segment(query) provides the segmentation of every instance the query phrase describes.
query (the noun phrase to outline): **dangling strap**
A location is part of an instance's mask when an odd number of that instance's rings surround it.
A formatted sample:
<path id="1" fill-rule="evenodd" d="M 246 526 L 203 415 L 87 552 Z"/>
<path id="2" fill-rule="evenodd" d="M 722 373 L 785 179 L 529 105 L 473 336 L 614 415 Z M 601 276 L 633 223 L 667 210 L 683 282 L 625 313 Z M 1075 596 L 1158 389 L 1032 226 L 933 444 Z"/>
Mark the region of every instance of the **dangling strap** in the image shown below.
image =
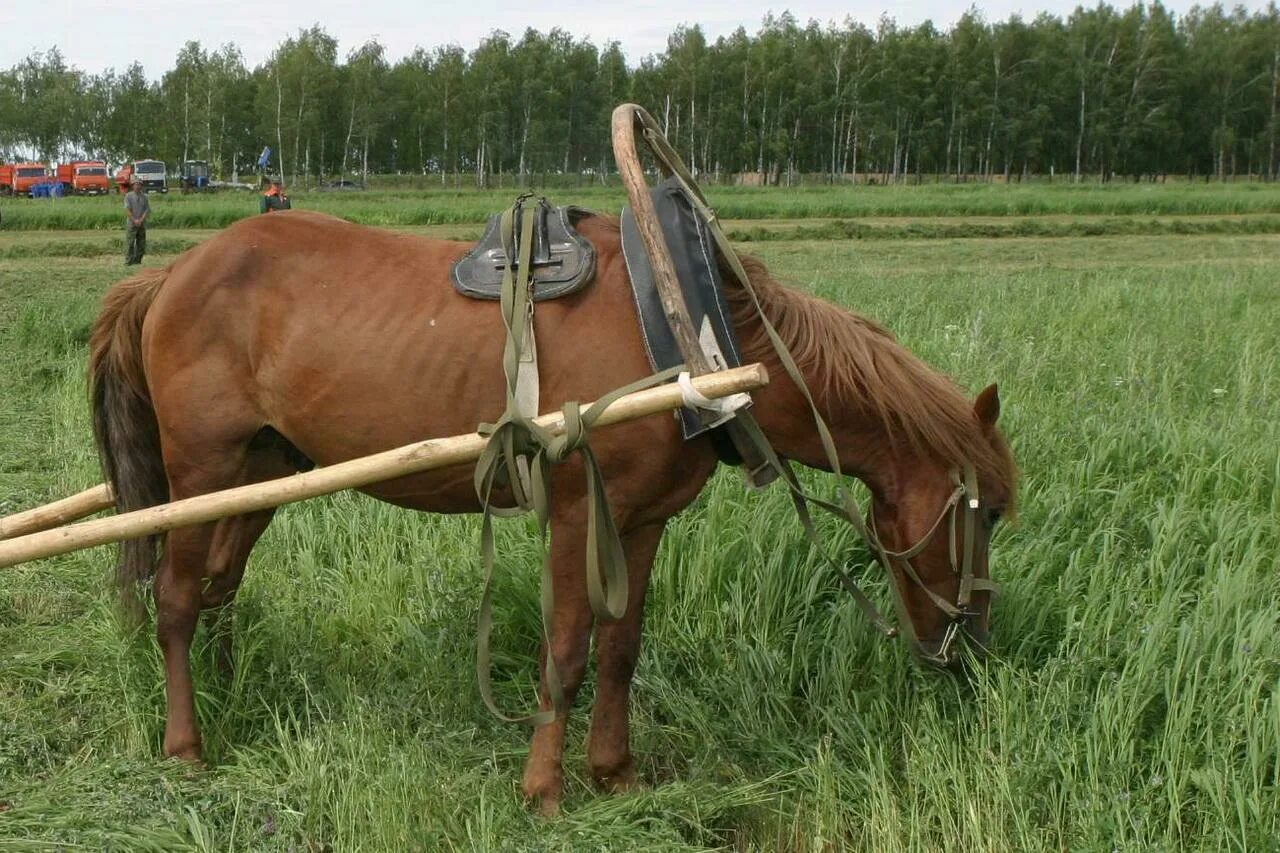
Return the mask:
<path id="1" fill-rule="evenodd" d="M 482 700 L 494 715 L 508 722 L 549 723 L 565 710 L 563 687 L 555 666 L 550 634 L 554 611 L 551 557 L 547 545 L 550 511 L 551 466 L 579 452 L 586 473 L 587 515 L 586 567 L 588 598 L 596 620 L 615 621 L 625 614 L 628 604 L 627 567 L 620 537 L 611 513 L 599 464 L 587 441 L 588 430 L 604 410 L 619 397 L 672 380 L 685 368 L 681 365 L 638 380 L 604 395 L 584 411 L 577 402 L 567 402 L 562 409 L 566 431 L 559 436 L 537 425 L 522 407 L 517 390 L 522 361 L 533 341 L 525 337 L 532 304 L 532 232 L 534 217 L 519 213 L 526 196 L 522 196 L 503 214 L 501 225 L 508 264 L 504 272 L 500 303 L 507 337 L 503 360 L 506 383 L 506 410 L 498 422 L 481 424 L 478 431 L 489 438 L 475 469 L 474 486 L 483 510 L 481 543 L 484 583 L 477 628 L 477 678 Z M 497 707 L 491 681 L 492 582 L 495 560 L 493 517 L 515 517 L 531 510 L 537 519 L 543 551 L 541 602 L 543 638 L 547 651 L 543 675 L 553 708 L 516 717 L 508 716 Z M 517 506 L 506 508 L 492 506 L 493 489 L 504 485 L 510 488 Z M 520 240 L 515 239 L 516 217 L 520 217 Z"/>
<path id="2" fill-rule="evenodd" d="M 682 160 L 656 126 L 649 126 L 650 117 L 641 111 L 645 137 L 656 157 L 677 179 L 704 220 L 723 257 L 747 294 L 781 364 L 807 403 L 830 469 L 836 476 L 840 506 L 805 493 L 793 471 L 781 461 L 752 416 L 738 418 L 745 434 L 788 486 L 799 518 L 809 540 L 836 573 L 838 578 L 873 624 L 889 638 L 898 633 L 847 571 L 831 557 L 821 543 L 807 508 L 807 503 L 814 503 L 854 526 L 868 543 L 876 541 L 868 533 L 856 501 L 843 482 L 843 472 L 833 437 L 794 358 L 765 312 L 751 281 L 735 250 L 720 226 L 716 213 L 709 205 Z M 899 597 L 897 590 L 892 589 L 896 605 Z M 903 610 L 899 607 L 900 622 Z"/>

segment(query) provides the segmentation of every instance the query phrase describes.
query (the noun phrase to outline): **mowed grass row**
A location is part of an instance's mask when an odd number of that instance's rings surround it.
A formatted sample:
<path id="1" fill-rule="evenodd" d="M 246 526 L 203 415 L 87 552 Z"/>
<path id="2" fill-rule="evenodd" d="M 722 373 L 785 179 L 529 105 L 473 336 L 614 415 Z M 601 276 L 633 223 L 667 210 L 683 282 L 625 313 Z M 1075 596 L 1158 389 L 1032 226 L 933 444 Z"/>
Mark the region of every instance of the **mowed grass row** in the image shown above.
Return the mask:
<path id="1" fill-rule="evenodd" d="M 571 729 L 565 818 L 532 819 L 518 798 L 526 731 L 493 721 L 479 704 L 471 664 L 479 586 L 476 520 L 414 515 L 350 494 L 284 509 L 255 554 L 235 616 L 240 668 L 233 683 L 219 682 L 208 647 L 194 655 L 211 770 L 199 773 L 159 759 L 164 706 L 159 655 L 150 636 L 122 637 L 108 592 L 109 548 L 0 571 L 0 845 L 68 844 L 125 849 L 687 849 L 1271 849 L 1280 833 L 1280 570 L 1280 378 L 1274 236 L 994 241 L 768 243 L 757 250 L 790 281 L 880 319 L 923 356 L 973 389 L 1000 381 L 1006 427 L 1024 470 L 1021 520 L 999 534 L 993 554 L 1005 592 L 996 605 L 996 653 L 968 684 L 912 667 L 902 646 L 878 639 L 808 549 L 781 491 L 750 494 L 726 471 L 672 527 L 658 559 L 634 698 L 635 746 L 648 789 L 622 798 L 595 794 L 584 783 L 581 715 Z M 30 259 L 0 262 L 0 497 L 2 513 L 83 487 L 95 480 L 82 379 L 86 334 L 99 292 L 118 275 L 114 260 L 71 260 L 55 274 Z M 505 705 L 521 708 L 531 697 L 538 626 L 536 539 L 527 523 L 502 525 L 496 675 Z M 848 532 L 824 523 L 836 547 L 864 565 L 870 557 Z"/>
<path id="2" fill-rule="evenodd" d="M 1163 184 L 1072 184 L 1060 182 L 1010 186 L 982 184 L 928 184 L 917 186 L 857 186 L 778 188 L 717 187 L 711 192 L 719 215 L 727 219 L 798 219 L 821 218 L 987 216 L 1170 216 L 1280 213 L 1280 186 L 1258 183 L 1224 184 L 1175 183 Z M 395 226 L 482 223 L 495 211 L 509 205 L 517 190 L 514 186 L 487 190 L 373 190 L 365 192 L 300 192 L 293 195 L 298 206 L 329 212 L 366 225 Z M 0 217 L 6 230 L 82 230 L 119 228 L 122 220 L 118 195 L 101 198 L 68 198 L 52 200 L 0 199 Z M 170 228 L 220 228 L 259 211 L 257 195 L 246 191 L 187 196 L 176 193 L 153 197 L 153 224 Z M 558 204 L 572 203 L 617 214 L 625 202 L 625 193 L 618 187 L 589 186 L 540 190 Z"/>
<path id="3" fill-rule="evenodd" d="M 725 222 L 729 238 L 740 243 L 810 240 L 917 241 L 983 238 L 1145 237 L 1165 235 L 1225 235 L 1280 234 L 1280 216 L 1247 215 L 1228 217 L 1079 217 L 1044 219 L 1021 217 L 969 219 L 962 217 L 903 220 L 888 219 L 862 220 L 791 220 L 733 220 Z M 88 258 L 122 254 L 122 232 L 98 235 L 82 231 L 42 232 L 0 234 L 0 261 L 27 258 L 53 261 L 73 257 Z M 147 240 L 148 254 L 178 254 L 219 232 L 214 229 L 152 229 Z M 477 223 L 451 225 L 397 226 L 400 230 L 448 239 L 478 240 L 484 227 Z"/>

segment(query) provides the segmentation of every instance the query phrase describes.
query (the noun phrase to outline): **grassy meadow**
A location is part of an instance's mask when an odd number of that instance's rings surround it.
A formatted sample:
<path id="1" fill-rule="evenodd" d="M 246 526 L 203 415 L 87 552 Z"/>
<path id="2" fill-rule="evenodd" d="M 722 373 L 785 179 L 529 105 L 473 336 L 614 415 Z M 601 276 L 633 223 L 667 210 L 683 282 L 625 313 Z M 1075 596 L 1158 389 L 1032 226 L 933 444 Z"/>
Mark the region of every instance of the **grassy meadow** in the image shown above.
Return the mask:
<path id="1" fill-rule="evenodd" d="M 1280 189 L 1260 186 L 1050 186 L 711 190 L 737 237 L 787 281 L 881 320 L 921 356 L 972 390 L 999 381 L 1005 427 L 1023 469 L 1021 519 L 997 535 L 992 565 L 1005 590 L 994 609 L 995 652 L 966 682 L 915 667 L 902 645 L 879 639 L 809 549 L 781 490 L 750 494 L 723 471 L 665 537 L 650 594 L 645 644 L 633 695 L 633 744 L 646 786 L 629 796 L 598 795 L 586 781 L 582 742 L 588 682 L 569 736 L 564 816 L 545 821 L 527 811 L 518 792 L 528 732 L 489 717 L 473 684 L 474 622 L 479 597 L 478 520 L 415 515 L 349 493 L 283 509 L 255 552 L 236 609 L 237 676 L 221 681 L 202 630 L 193 659 L 209 769 L 197 770 L 159 758 L 164 716 L 161 660 L 151 634 L 125 635 L 114 614 L 106 547 L 0 571 L 0 850 L 234 850 L 1279 850 L 1280 812 Z M 123 274 L 115 200 L 3 201 L 0 237 L 0 516 L 96 483 L 83 376 L 88 332 L 101 292 Z M 505 705 L 524 706 L 531 694 L 539 629 L 534 529 L 519 522 L 501 525 L 495 676 Z M 426 234 L 467 237 L 511 192 L 295 195 L 295 204 Z M 252 197 L 154 198 L 153 265 L 257 207 Z M 615 210 L 617 189 L 557 190 L 555 200 Z M 869 552 L 834 523 L 824 525 L 840 550 L 864 566 Z"/>

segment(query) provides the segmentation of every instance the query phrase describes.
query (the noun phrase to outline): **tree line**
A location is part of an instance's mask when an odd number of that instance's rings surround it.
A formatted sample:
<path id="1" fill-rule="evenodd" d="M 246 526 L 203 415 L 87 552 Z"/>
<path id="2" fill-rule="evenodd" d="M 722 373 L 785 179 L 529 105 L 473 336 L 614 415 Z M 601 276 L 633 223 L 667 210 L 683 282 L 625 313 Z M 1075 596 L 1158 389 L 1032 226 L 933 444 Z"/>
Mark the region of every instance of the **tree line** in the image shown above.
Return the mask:
<path id="1" fill-rule="evenodd" d="M 317 25 L 284 40 L 264 63 L 250 70 L 235 44 L 212 49 L 188 41 L 160 80 L 148 80 L 139 64 L 95 74 L 70 66 L 57 48 L 34 54 L 0 74 L 0 155 L 32 154 L 49 161 L 85 156 L 117 162 L 137 157 L 208 160 L 216 174 L 250 171 L 265 144 L 276 150 L 273 169 L 295 180 L 360 173 L 411 173 L 487 185 L 499 174 L 522 179 L 550 173 L 601 177 L 613 171 L 608 119 L 615 104 L 632 99 L 650 109 L 689 164 L 703 175 L 776 183 L 817 175 L 836 180 L 1009 179 L 1046 174 L 1106 179 L 1182 174 L 1223 179 L 1245 176 L 1275 179 L 1280 163 L 1280 15 L 1274 2 L 1255 12 L 1215 4 L 1175 16 L 1157 2 L 1120 9 L 1104 3 L 1069 14 L 990 22 L 973 9 L 945 31 L 928 22 L 904 28 L 885 16 L 872 26 L 850 19 L 838 25 L 802 24 L 789 14 L 768 17 L 753 35 L 742 29 L 710 42 L 699 26 L 677 28 L 664 51 L 629 67 L 617 42 L 598 46 L 557 29 L 514 36 L 495 30 L 470 52 L 456 45 L 420 49 L 393 63 L 376 40 L 339 57 L 336 39 Z"/>

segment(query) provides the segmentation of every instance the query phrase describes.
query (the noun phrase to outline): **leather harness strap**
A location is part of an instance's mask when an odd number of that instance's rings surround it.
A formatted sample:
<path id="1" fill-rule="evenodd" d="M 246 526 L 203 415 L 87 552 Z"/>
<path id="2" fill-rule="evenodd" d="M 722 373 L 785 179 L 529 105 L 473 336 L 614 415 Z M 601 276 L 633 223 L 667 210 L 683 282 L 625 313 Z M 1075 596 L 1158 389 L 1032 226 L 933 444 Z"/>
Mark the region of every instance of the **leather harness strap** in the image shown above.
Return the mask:
<path id="1" fill-rule="evenodd" d="M 604 395 L 584 411 L 578 402 L 566 402 L 562 408 L 566 431 L 558 436 L 537 425 L 521 394 L 521 372 L 537 362 L 532 356 L 532 257 L 534 217 L 519 215 L 528 196 L 522 196 L 503 214 L 501 225 L 507 257 L 515 260 L 504 272 L 500 303 L 506 334 L 503 363 L 506 385 L 506 410 L 498 421 L 478 427 L 489 438 L 475 469 L 474 486 L 483 510 L 481 541 L 484 582 L 477 627 L 477 677 L 482 700 L 494 715 L 509 722 L 548 723 L 565 710 L 564 694 L 551 649 L 550 629 L 554 614 L 551 558 L 546 543 L 550 519 L 550 466 L 564 461 L 576 451 L 581 455 L 586 475 L 587 522 L 586 573 L 588 597 L 593 614 L 600 620 L 617 620 L 626 613 L 628 602 L 627 566 L 620 537 L 609 506 L 599 464 L 587 441 L 588 430 L 606 408 L 619 397 L 672 380 L 685 368 L 681 365 L 641 379 Z M 495 560 L 493 517 L 513 517 L 532 511 L 536 516 L 543 545 L 541 588 L 542 629 L 547 649 L 544 674 L 552 709 L 511 717 L 497 707 L 491 681 L 492 582 Z M 494 507 L 491 500 L 495 487 L 510 487 L 515 507 Z"/>

